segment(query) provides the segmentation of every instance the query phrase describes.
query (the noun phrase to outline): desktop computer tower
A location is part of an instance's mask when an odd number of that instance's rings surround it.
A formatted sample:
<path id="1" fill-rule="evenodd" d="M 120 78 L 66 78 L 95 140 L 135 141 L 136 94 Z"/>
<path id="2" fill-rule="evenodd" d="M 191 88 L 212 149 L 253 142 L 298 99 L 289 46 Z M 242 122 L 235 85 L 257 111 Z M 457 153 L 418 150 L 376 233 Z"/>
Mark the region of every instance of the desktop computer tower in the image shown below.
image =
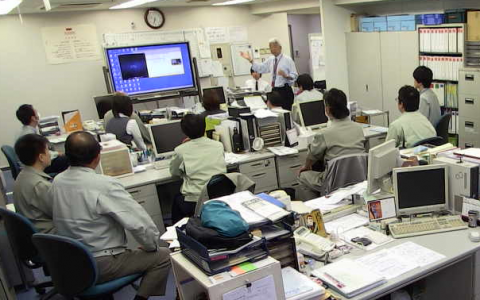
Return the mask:
<path id="1" fill-rule="evenodd" d="M 435 164 L 443 164 L 447 165 L 449 177 L 448 192 L 449 193 L 448 206 L 450 210 L 454 210 L 455 196 L 463 196 L 471 198 L 478 199 L 479 195 L 479 165 L 474 163 L 464 161 L 460 162 L 459 160 L 445 157 L 438 157 L 432 162 Z"/>
<path id="2" fill-rule="evenodd" d="M 243 146 L 246 151 L 250 151 L 254 150 L 252 148 L 253 142 L 258 135 L 258 125 L 256 117 L 253 114 L 249 113 L 244 113 L 246 114 L 241 114 L 240 117 L 241 130 L 243 141 Z"/>

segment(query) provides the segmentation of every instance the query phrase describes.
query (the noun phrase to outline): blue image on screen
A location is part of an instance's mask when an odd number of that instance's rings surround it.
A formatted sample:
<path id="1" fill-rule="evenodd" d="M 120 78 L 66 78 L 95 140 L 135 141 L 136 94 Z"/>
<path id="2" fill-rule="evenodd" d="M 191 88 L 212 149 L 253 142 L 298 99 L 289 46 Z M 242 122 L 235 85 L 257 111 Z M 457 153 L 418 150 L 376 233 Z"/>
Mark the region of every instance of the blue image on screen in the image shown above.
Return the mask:
<path id="1" fill-rule="evenodd" d="M 115 91 L 120 91 L 130 95 L 190 89 L 195 87 L 195 84 L 188 43 L 178 43 L 143 46 L 135 46 L 112 48 L 106 49 L 106 54 L 110 71 L 111 80 Z"/>

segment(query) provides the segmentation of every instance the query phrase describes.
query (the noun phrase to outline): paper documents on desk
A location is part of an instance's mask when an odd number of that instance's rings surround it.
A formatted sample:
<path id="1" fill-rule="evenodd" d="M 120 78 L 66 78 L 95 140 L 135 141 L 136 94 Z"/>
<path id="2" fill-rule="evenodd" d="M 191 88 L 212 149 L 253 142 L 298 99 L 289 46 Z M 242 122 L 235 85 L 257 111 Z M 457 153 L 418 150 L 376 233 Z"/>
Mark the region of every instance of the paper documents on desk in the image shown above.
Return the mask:
<path id="1" fill-rule="evenodd" d="M 324 214 L 337 208 L 347 205 L 351 204 L 351 200 L 344 200 L 336 204 L 326 204 L 321 201 L 325 198 L 324 197 L 320 197 L 322 198 L 319 198 L 304 202 L 305 205 L 311 209 L 318 209 Z"/>
<path id="2" fill-rule="evenodd" d="M 257 197 L 243 202 L 242 204 L 249 209 L 263 217 L 268 219 L 273 222 L 277 221 L 286 216 L 289 215 L 289 212 L 263 199 Z"/>
<path id="3" fill-rule="evenodd" d="M 355 213 L 326 223 L 325 224 L 325 228 L 328 233 L 332 233 L 332 232 L 340 234 L 354 228 L 366 225 L 369 223 L 369 219 L 358 214 Z"/>
<path id="4" fill-rule="evenodd" d="M 260 109 L 254 112 L 254 116 L 259 119 L 268 118 L 277 118 L 278 116 L 278 114 L 271 111 L 272 110 L 266 109 Z M 263 98 L 261 101 L 263 102 Z"/>
<path id="5" fill-rule="evenodd" d="M 382 111 L 377 109 L 373 109 L 371 110 L 362 110 L 362 114 L 366 115 L 370 115 L 381 114 L 384 112 Z"/>
<path id="6" fill-rule="evenodd" d="M 225 162 L 228 164 L 234 164 L 239 163 L 239 162 L 248 158 L 248 155 L 242 154 L 237 154 L 229 152 L 225 152 Z"/>
<path id="7" fill-rule="evenodd" d="M 284 156 L 288 155 L 297 154 L 298 152 L 298 150 L 297 149 L 283 146 L 280 146 L 276 147 L 268 147 L 267 149 L 273 153 L 278 156 Z"/>
<path id="8" fill-rule="evenodd" d="M 377 132 L 381 133 L 385 133 L 388 132 L 388 127 L 373 127 L 368 129 L 371 131 Z"/>
<path id="9" fill-rule="evenodd" d="M 367 227 L 361 226 L 348 231 L 340 235 L 340 238 L 346 242 L 364 250 L 369 251 L 374 249 L 382 245 L 384 245 L 393 241 L 393 238 L 390 237 L 379 232 L 374 231 Z M 358 245 L 350 240 L 358 237 L 362 237 L 370 239 L 372 242 L 369 246 Z"/>
<path id="10" fill-rule="evenodd" d="M 315 201 L 322 202 L 322 204 L 327 204 L 332 205 L 337 204 L 343 200 L 347 198 L 350 198 L 352 195 L 357 194 L 361 195 L 366 191 L 367 187 L 367 181 L 366 181 L 350 186 L 346 188 L 339 189 L 326 196 L 325 196 L 315 199 L 306 202 Z"/>
<path id="11" fill-rule="evenodd" d="M 419 267 L 423 267 L 430 264 L 442 259 L 446 257 L 439 253 L 417 244 L 412 242 L 406 242 L 394 247 L 387 249 L 392 253 L 402 257 L 416 263 Z"/>
<path id="12" fill-rule="evenodd" d="M 188 222 L 189 218 L 187 217 L 182 219 L 172 226 L 166 228 L 166 232 L 161 235 L 160 239 L 166 241 L 170 241 L 177 240 L 178 236 L 177 238 L 176 228 L 184 225 Z"/>
<path id="13" fill-rule="evenodd" d="M 418 267 L 417 264 L 408 260 L 403 257 L 390 252 L 386 249 L 384 249 L 369 255 L 364 256 L 356 260 L 357 263 L 363 264 L 366 268 L 383 276 L 388 280 L 395 278 Z"/>
<path id="14" fill-rule="evenodd" d="M 251 110 L 253 110 L 265 108 L 266 110 L 267 106 L 261 96 L 251 96 L 249 97 L 244 97 L 244 101 L 246 105 L 247 106 L 251 108 Z"/>

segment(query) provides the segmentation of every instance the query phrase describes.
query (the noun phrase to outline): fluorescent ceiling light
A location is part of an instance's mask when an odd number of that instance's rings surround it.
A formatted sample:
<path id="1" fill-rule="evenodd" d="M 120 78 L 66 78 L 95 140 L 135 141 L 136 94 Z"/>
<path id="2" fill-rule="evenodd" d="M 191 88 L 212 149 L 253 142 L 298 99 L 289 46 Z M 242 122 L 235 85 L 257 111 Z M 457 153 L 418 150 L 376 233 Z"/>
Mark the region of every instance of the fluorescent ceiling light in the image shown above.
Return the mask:
<path id="1" fill-rule="evenodd" d="M 124 9 L 133 7 L 145 4 L 150 2 L 154 2 L 158 0 L 132 0 L 116 5 L 109 8 L 112 9 Z"/>
<path id="2" fill-rule="evenodd" d="M 51 7 L 50 0 L 43 0 L 45 9 L 46 11 L 50 11 L 51 9 Z"/>
<path id="3" fill-rule="evenodd" d="M 21 0 L 0 0 L 0 15 L 4 15 L 7 14 L 16 7 L 23 1 Z"/>
<path id="4" fill-rule="evenodd" d="M 254 0 L 229 0 L 229 1 L 218 3 L 211 4 L 214 6 L 221 6 L 230 5 L 241 4 L 256 1 Z"/>

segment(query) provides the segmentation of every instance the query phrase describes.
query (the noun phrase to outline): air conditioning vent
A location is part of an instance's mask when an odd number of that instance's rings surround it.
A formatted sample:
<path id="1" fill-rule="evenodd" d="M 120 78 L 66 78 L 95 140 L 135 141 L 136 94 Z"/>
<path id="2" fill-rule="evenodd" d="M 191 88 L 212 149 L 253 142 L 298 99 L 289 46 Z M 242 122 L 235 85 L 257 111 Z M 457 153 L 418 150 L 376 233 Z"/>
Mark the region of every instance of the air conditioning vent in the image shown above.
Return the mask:
<path id="1" fill-rule="evenodd" d="M 52 7 L 51 11 L 67 10 L 84 9 L 88 9 L 95 8 L 103 3 L 91 2 L 89 3 L 75 3 L 57 4 L 59 5 L 52 4 Z M 45 11 L 45 7 L 43 6 L 39 8 L 41 11 Z"/>

